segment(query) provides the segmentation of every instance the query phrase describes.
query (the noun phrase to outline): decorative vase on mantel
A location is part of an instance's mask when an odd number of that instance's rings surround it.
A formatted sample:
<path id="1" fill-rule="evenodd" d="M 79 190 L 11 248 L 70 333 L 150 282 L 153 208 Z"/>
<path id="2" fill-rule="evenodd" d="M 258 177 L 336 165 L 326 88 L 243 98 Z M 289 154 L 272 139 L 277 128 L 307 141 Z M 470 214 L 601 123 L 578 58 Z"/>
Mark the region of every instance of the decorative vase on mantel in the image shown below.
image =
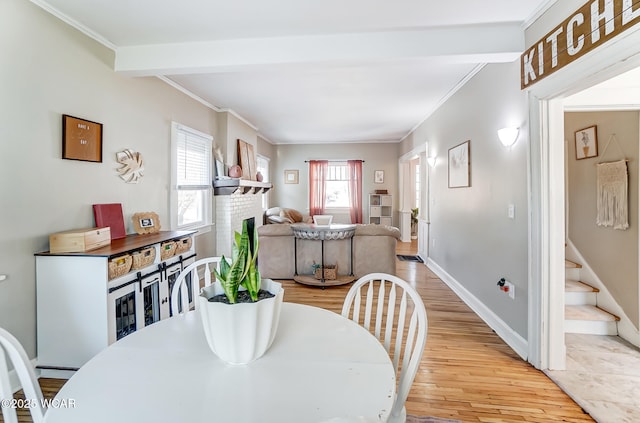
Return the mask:
<path id="1" fill-rule="evenodd" d="M 219 302 L 210 302 L 209 298 L 225 293 L 222 286 L 217 282 L 203 289 L 198 300 L 203 326 L 207 341 L 212 351 L 222 360 L 230 364 L 239 365 L 247 364 L 263 356 L 272 344 L 278 328 L 281 306 L 283 301 L 284 291 L 281 284 L 268 279 L 262 279 L 261 284 L 262 288 L 275 296 L 269 298 L 261 299 L 255 302 L 230 304 Z"/>

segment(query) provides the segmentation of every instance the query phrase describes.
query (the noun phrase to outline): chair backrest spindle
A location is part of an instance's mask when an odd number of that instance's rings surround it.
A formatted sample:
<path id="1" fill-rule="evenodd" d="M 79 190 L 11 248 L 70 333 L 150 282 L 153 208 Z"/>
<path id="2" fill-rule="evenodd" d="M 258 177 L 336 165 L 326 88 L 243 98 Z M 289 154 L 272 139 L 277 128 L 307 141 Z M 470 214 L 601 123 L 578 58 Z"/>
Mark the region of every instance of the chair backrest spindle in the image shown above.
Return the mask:
<path id="1" fill-rule="evenodd" d="M 24 349 L 17 339 L 7 331 L 0 327 L 0 399 L 9 399 L 13 398 L 13 394 L 8 373 L 8 362 L 12 363 L 20 381 L 24 393 L 25 399 L 29 401 L 29 409 L 34 423 L 42 423 L 46 409 L 44 408 L 42 391 L 36 377 L 35 372 Z M 16 423 L 18 422 L 15 408 L 11 407 L 1 407 L 3 418 L 5 423 Z"/>
<path id="2" fill-rule="evenodd" d="M 397 382 L 396 396 L 388 423 L 403 423 L 406 419 L 406 411 L 404 406 L 417 371 L 425 347 L 428 328 L 426 310 L 419 294 L 409 283 L 395 276 L 381 273 L 372 273 L 361 278 L 353 284 L 344 301 L 342 315 L 351 319 L 373 333 L 389 354 L 393 364 Z M 365 303 L 364 321 L 360 323 L 362 295 Z M 375 303 L 375 322 L 371 322 Z M 367 284 L 366 294 L 361 288 Z M 380 285 L 377 290 L 373 287 L 376 283 Z"/>
<path id="3" fill-rule="evenodd" d="M 192 298 L 196 299 L 200 293 L 200 282 L 199 269 L 202 269 L 203 275 L 204 287 L 208 286 L 215 282 L 215 278 L 212 274 L 214 268 L 218 271 L 222 257 L 208 257 L 196 261 L 182 270 L 176 279 L 171 294 L 171 308 L 174 315 L 188 311 L 189 307 L 189 300 L 190 294 Z M 188 280 L 191 280 L 191 294 L 189 291 Z M 194 301 L 194 307 L 197 307 L 197 301 Z M 190 274 L 190 279 L 187 278 Z"/>

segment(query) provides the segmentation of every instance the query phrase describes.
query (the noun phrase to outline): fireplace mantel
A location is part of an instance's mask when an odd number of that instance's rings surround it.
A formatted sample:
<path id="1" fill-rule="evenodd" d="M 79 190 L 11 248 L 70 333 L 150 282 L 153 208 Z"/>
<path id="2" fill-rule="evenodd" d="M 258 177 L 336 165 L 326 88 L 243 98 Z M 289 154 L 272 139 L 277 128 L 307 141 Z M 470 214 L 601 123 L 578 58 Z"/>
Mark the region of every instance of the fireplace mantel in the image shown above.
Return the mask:
<path id="1" fill-rule="evenodd" d="M 237 192 L 244 194 L 256 194 L 260 192 L 264 193 L 272 188 L 272 184 L 268 182 L 261 182 L 236 178 L 232 178 L 230 179 L 221 179 L 213 181 L 214 195 L 230 195 Z"/>

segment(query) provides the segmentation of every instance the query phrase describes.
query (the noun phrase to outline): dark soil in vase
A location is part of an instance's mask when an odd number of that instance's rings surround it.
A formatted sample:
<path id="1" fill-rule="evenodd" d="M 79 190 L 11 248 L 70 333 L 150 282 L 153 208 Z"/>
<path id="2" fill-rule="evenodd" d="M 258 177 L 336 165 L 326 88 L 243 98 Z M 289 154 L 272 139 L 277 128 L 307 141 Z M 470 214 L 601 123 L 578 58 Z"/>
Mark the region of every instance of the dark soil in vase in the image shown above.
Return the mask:
<path id="1" fill-rule="evenodd" d="M 237 296 L 236 303 L 250 303 L 254 302 L 247 291 L 239 291 Z M 209 302 L 219 302 L 227 304 L 231 304 L 225 294 L 219 294 L 208 299 Z M 269 298 L 276 296 L 270 292 L 266 290 L 260 289 L 258 295 L 258 301 Z"/>

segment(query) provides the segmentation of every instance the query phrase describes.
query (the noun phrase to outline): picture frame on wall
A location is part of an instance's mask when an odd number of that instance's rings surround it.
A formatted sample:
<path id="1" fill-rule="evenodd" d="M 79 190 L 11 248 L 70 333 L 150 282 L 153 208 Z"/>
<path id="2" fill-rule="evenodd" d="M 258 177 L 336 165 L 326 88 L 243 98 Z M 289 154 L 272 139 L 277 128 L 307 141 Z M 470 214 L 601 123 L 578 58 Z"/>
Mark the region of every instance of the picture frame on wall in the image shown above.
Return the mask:
<path id="1" fill-rule="evenodd" d="M 471 187 L 470 172 L 470 139 L 458 145 L 453 147 L 448 150 L 448 187 L 452 188 Z"/>
<path id="2" fill-rule="evenodd" d="M 581 129 L 575 132 L 576 160 L 580 160 L 598 156 L 597 127 L 594 125 L 589 127 Z"/>
<path id="3" fill-rule="evenodd" d="M 374 173 L 374 183 L 379 184 L 385 183 L 384 182 L 384 171 L 382 170 L 375 170 Z"/>
<path id="4" fill-rule="evenodd" d="M 64 159 L 94 162 L 102 162 L 102 147 L 103 125 L 100 123 L 87 120 L 64 114 L 62 117 L 62 158 Z"/>
<path id="5" fill-rule="evenodd" d="M 285 183 L 288 184 L 298 184 L 299 178 L 299 174 L 298 170 L 286 170 L 284 171 Z"/>

